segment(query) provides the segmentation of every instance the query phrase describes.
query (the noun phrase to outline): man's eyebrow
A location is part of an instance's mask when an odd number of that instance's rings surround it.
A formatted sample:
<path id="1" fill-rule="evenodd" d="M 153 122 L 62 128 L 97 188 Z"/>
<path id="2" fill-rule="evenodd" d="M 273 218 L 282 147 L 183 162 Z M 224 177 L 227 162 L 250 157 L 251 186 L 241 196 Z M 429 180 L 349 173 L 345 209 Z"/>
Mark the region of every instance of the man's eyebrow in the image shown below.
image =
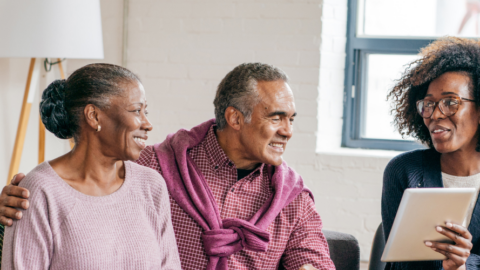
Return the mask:
<path id="1" fill-rule="evenodd" d="M 287 113 L 283 111 L 273 111 L 275 112 L 271 112 L 268 116 L 269 117 L 280 115 L 281 116 L 287 116 Z M 296 112 L 291 116 L 294 117 L 297 115 L 297 112 Z"/>

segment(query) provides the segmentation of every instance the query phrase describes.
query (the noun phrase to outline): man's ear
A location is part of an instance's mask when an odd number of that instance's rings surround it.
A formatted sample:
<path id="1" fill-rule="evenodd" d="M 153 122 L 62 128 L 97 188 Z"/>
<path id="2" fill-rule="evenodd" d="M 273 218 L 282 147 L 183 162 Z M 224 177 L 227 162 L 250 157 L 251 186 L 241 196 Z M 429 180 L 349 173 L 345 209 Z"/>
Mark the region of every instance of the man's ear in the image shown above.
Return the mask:
<path id="1" fill-rule="evenodd" d="M 88 126 L 90 126 L 93 130 L 97 130 L 99 123 L 99 117 L 98 112 L 99 114 L 99 108 L 98 108 L 92 104 L 88 104 L 84 109 L 84 114 L 85 120 Z"/>
<path id="2" fill-rule="evenodd" d="M 228 125 L 235 130 L 239 131 L 244 122 L 244 117 L 242 113 L 234 107 L 231 106 L 227 108 L 225 112 L 225 118 L 227 122 Z"/>

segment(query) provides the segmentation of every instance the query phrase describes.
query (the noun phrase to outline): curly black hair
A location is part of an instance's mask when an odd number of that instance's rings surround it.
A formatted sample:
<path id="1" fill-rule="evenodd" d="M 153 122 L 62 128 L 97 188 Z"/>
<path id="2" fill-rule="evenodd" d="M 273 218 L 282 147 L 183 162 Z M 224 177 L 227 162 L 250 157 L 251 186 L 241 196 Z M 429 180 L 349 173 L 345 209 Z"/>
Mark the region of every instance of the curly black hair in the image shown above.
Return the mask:
<path id="1" fill-rule="evenodd" d="M 417 113 L 416 104 L 417 101 L 424 98 L 431 82 L 446 72 L 463 72 L 470 77 L 470 91 L 472 91 L 477 108 L 480 104 L 480 43 L 476 40 L 453 37 L 445 37 L 430 44 L 420 51 L 421 58 L 409 64 L 401 78 L 388 95 L 388 99 L 392 100 L 394 107 L 392 111 L 395 126 L 403 137 L 410 136 L 418 140 L 429 147 L 433 148 L 432 140 L 428 129 L 425 125 L 421 116 Z M 480 153 L 480 139 L 476 149 Z"/>

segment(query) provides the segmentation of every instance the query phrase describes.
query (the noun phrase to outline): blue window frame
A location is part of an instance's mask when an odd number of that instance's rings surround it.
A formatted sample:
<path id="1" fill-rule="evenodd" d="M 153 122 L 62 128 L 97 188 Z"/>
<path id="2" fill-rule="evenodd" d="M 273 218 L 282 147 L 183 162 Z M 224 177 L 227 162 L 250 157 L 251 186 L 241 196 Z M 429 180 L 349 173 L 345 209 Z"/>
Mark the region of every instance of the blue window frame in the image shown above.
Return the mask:
<path id="1" fill-rule="evenodd" d="M 357 35 L 357 16 L 358 12 L 357 8 L 359 0 L 349 0 L 348 13 L 346 55 L 344 99 L 344 116 L 342 146 L 353 148 L 382 149 L 403 151 L 421 148 L 424 147 L 416 142 L 410 140 L 392 139 L 382 139 L 370 138 L 363 135 L 365 130 L 366 120 L 366 107 L 368 64 L 369 55 L 379 54 L 388 55 L 418 54 L 420 48 L 424 47 L 435 39 L 408 38 L 388 37 L 372 37 Z"/>

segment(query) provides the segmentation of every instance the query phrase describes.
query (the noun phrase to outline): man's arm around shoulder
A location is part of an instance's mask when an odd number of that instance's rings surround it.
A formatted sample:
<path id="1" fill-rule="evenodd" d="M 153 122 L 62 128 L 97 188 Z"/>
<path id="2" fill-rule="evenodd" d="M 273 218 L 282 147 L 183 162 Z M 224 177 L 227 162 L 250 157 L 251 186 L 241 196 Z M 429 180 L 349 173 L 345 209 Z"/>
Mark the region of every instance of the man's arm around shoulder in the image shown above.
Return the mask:
<path id="1" fill-rule="evenodd" d="M 22 212 L 16 208 L 24 209 L 24 210 L 28 209 L 29 205 L 28 199 L 30 194 L 29 190 L 18 186 L 19 182 L 26 176 L 22 173 L 18 173 L 20 174 L 15 175 L 11 182 L 11 184 L 4 187 L 0 195 L 0 224 L 6 226 L 10 226 L 13 224 L 13 220 L 17 220 L 22 218 Z"/>

